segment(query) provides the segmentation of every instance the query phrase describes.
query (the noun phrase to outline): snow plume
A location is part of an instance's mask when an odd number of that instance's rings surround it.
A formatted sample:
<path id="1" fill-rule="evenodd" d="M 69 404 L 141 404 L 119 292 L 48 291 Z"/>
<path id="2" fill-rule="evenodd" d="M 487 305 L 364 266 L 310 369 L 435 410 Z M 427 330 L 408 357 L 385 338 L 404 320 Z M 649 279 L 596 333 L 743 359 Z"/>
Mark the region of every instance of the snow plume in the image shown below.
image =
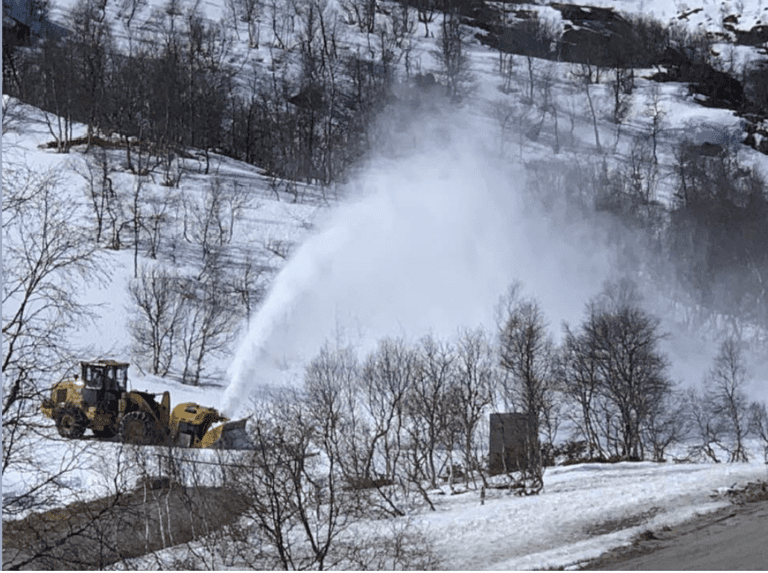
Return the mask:
<path id="1" fill-rule="evenodd" d="M 587 299 L 597 293 L 606 274 L 600 254 L 548 231 L 546 219 L 525 207 L 523 169 L 498 160 L 480 143 L 484 129 L 457 126 L 459 120 L 453 116 L 430 127 L 422 119 L 397 136 L 394 156 L 374 160 L 349 187 L 348 198 L 328 213 L 318 232 L 297 249 L 275 280 L 262 306 L 251 319 L 250 329 L 241 342 L 230 368 L 230 382 L 222 401 L 222 410 L 233 415 L 259 387 L 283 384 L 302 375 L 303 368 L 328 340 L 367 351 L 383 336 L 402 336 L 412 341 L 428 333 L 448 337 L 463 327 L 474 328 L 481 324 L 492 330 L 494 305 L 514 280 L 523 282 L 525 296 L 536 296 L 555 331 L 563 320 L 578 322 Z"/>

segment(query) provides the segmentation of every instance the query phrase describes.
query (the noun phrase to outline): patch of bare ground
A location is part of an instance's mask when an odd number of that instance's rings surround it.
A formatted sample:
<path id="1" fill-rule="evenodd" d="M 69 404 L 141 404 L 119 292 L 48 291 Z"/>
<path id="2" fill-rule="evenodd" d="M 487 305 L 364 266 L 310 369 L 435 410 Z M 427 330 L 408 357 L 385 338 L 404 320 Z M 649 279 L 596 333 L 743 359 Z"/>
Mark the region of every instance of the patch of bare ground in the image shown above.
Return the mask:
<path id="1" fill-rule="evenodd" d="M 184 488 L 164 481 L 139 487 L 129 492 L 85 502 L 74 503 L 64 507 L 33 514 L 21 520 L 3 522 L 3 568 L 13 570 L 73 570 L 100 569 L 115 563 L 199 538 L 235 521 L 245 508 L 244 500 L 228 489 L 211 487 Z"/>
<path id="2" fill-rule="evenodd" d="M 661 508 L 653 507 L 643 513 L 626 518 L 621 519 L 609 520 L 590 526 L 584 532 L 591 537 L 602 535 L 636 526 L 650 519 L 661 511 Z"/>

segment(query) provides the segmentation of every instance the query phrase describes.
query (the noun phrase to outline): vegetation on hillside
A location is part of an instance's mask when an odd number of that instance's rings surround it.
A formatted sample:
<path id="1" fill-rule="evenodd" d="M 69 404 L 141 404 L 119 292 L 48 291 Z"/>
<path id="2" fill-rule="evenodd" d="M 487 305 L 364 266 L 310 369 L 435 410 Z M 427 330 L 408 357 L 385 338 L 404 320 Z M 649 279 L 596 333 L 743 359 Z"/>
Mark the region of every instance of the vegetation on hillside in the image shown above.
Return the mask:
<path id="1" fill-rule="evenodd" d="M 276 196 L 306 202 L 312 184 L 316 203 L 328 203 L 327 189 L 348 179 L 354 168 L 387 142 L 387 120 L 405 123 L 442 109 L 473 108 L 477 82 L 470 55 L 475 39 L 498 53 L 498 98 L 490 112 L 499 129 L 499 162 L 529 145 L 552 146 L 546 161 L 529 160 L 524 200 L 554 227 L 587 227 L 587 244 L 609 245 L 617 276 L 587 303 L 581 323 L 563 325 L 560 344 L 535 298 L 525 299 L 515 285 L 499 301 L 496 332 L 462 329 L 454 338 L 384 339 L 362 357 L 349 348 L 326 346 L 307 364 L 300 387 L 255 401 L 250 429 L 257 447 L 238 460 L 220 458 L 204 473 L 180 451 L 168 451 L 160 470 L 164 477 L 200 487 L 193 496 L 169 486 L 166 495 L 128 488 L 123 461 L 138 466 L 149 481 L 154 471 L 138 449 L 122 448 L 109 497 L 69 508 L 69 530 L 48 513 L 37 514 L 12 531 L 42 532 L 41 540 L 14 558 L 27 565 L 103 566 L 156 548 L 184 541 L 210 564 L 233 563 L 264 569 L 434 567 L 437 559 L 415 529 L 408 527 L 370 534 L 365 546 L 356 540 L 362 523 L 391 523 L 418 507 L 433 508 L 435 494 L 500 487 L 525 496 L 542 492 L 546 465 L 588 461 L 665 460 L 672 445 L 687 444 L 681 460 L 748 461 L 748 438 L 768 447 L 766 406 L 748 399 L 747 351 L 768 352 L 768 188 L 763 174 L 739 153 L 742 143 L 765 152 L 768 81 L 765 62 L 726 66 L 712 55 L 712 37 L 600 9 L 590 19 L 577 7 L 561 5 L 564 17 L 583 26 L 561 31 L 530 13 L 454 0 L 339 0 L 227 0 L 221 23 L 204 18 L 197 3 L 168 0 L 141 26 L 136 15 L 148 8 L 142 0 L 79 0 L 59 28 L 30 35 L 22 27 L 46 21 L 51 5 L 35 0 L 28 23 L 17 22 L 3 47 L 3 132 L 20 130 L 19 102 L 39 109 L 55 153 L 77 153 L 86 202 L 61 201 L 64 173 L 44 173 L 15 158 L 3 168 L 3 470 L 38 477 L 2 505 L 5 519 L 53 505 L 67 478 L 83 464 L 80 450 L 72 447 L 56 469 L 36 456 L 35 441 L 47 435 L 36 409 L 50 382 L 77 362 L 68 335 L 90 316 L 71 285 L 98 282 L 105 250 L 131 252 L 134 276 L 129 285 L 133 362 L 141 372 L 201 385 L 211 359 L 229 353 L 238 329 L 258 306 L 273 267 L 231 246 L 246 209 L 255 208 L 251 191 L 215 175 L 212 157 L 237 159 L 262 168 Z M 658 87 L 652 87 L 641 120 L 629 125 L 641 68 L 655 82 L 685 82 L 704 106 L 729 108 L 742 116 L 747 137 L 700 144 L 670 135 Z M 664 312 L 690 335 L 717 341 L 721 347 L 699 389 L 685 391 L 670 376 L 663 323 L 649 308 Z M 526 415 L 527 435 L 521 463 L 494 477 L 488 472 L 486 414 L 512 410 Z M 238 522 L 206 518 L 204 480 L 223 484 L 207 500 L 237 497 Z M 121 554 L 114 523 L 146 528 L 131 539 L 131 553 Z M 264 239 L 263 248 L 282 265 L 292 245 Z M 417 41 L 431 45 L 434 69 L 413 55 Z M 181 185 L 190 175 L 209 177 L 196 195 Z M 588 142 L 576 140 L 576 122 L 586 118 Z M 82 555 L 77 554 L 77 536 L 89 536 Z"/>

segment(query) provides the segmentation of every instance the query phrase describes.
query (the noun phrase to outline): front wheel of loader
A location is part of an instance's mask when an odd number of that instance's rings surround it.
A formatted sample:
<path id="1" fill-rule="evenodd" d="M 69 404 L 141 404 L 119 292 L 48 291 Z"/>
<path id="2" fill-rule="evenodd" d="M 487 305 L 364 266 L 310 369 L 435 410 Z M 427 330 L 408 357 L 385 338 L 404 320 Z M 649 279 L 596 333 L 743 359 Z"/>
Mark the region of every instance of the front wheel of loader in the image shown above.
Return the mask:
<path id="1" fill-rule="evenodd" d="M 71 405 L 62 407 L 55 415 L 55 419 L 57 431 L 62 437 L 70 439 L 77 439 L 82 437 L 86 430 L 87 420 L 85 415 L 81 409 Z"/>
<path id="2" fill-rule="evenodd" d="M 120 423 L 120 434 L 123 442 L 131 444 L 142 445 L 152 445 L 158 443 L 154 421 L 151 415 L 143 411 L 135 411 L 126 414 Z"/>

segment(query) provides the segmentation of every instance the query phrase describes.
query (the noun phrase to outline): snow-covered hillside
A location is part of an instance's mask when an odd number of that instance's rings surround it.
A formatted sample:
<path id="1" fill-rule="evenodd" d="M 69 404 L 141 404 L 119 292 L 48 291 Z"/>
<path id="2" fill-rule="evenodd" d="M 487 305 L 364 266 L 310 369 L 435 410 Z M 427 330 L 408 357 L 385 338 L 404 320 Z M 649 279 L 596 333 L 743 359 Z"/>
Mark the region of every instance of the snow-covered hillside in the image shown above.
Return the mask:
<path id="1" fill-rule="evenodd" d="M 742 164 L 768 175 L 768 156 L 742 144 L 745 121 L 732 110 L 699 105 L 685 83 L 652 81 L 653 69 L 638 70 L 622 122 L 612 121 L 614 95 L 606 78 L 584 90 L 572 64 L 516 55 L 510 80 L 499 75 L 499 53 L 482 44 L 470 27 L 466 32 L 470 88 L 461 103 L 441 107 L 427 94 L 415 104 L 404 97 L 377 118 L 376 146 L 331 186 L 283 180 L 267 170 L 210 151 L 209 167 L 204 152 L 192 149 L 175 163 L 182 173 L 176 185 L 164 185 L 161 175 L 142 178 L 142 216 L 163 225 L 135 251 L 126 225 L 123 248 L 98 248 L 98 276 L 73 277 L 64 286 L 94 315 L 69 331 L 70 350 L 79 357 L 131 360 L 130 381 L 132 389 L 171 393 L 172 404 L 190 401 L 219 408 L 233 419 L 248 415 L 265 388 L 300 387 L 307 364 L 323 348 L 351 347 L 362 356 L 387 336 L 415 342 L 427 334 L 449 339 L 460 329 L 481 326 L 493 333 L 497 301 L 511 283 L 521 281 L 524 295 L 537 298 L 556 342 L 563 324 L 578 325 L 588 301 L 627 265 L 611 240 L 616 236 L 559 205 L 547 210 L 531 198 L 531 188 L 543 195 L 577 171 L 594 175 L 622 169 L 635 160 L 638 141 L 660 125 L 653 200 L 667 205 L 674 195 L 676 146 L 682 140 L 731 146 Z M 656 463 L 581 464 L 547 469 L 542 495 L 522 498 L 491 489 L 481 504 L 480 490 L 429 492 L 437 511 L 414 504 L 406 517 L 428 539 L 442 566 L 452 569 L 518 569 L 571 567 L 631 540 L 644 530 L 673 525 L 728 503 L 713 494 L 735 484 L 768 477 L 761 443 L 753 442 L 750 464 Z M 177 353 L 166 376 L 152 375 L 131 333 L 138 312 L 128 289 L 142 270 L 157 267 L 188 278 L 215 275 L 229 288 L 226 304 L 237 318 L 204 361 L 199 385 L 182 384 L 182 357 Z M 3 97 L 15 114 L 14 128 L 2 134 L 4 174 L 46 173 L 56 177 L 56 201 L 72 207 L 79 227 L 92 234 L 95 230 L 88 175 L 96 166 L 81 144 L 64 154 L 49 148 L 56 116 Z M 3 471 L 4 496 L 20 495 L 60 471 L 80 447 L 87 452 L 56 495 L 35 510 L 108 493 L 118 444 L 56 442 L 52 421 L 36 415 L 45 445 L 28 449 L 35 461 L 24 469 Z M 723 21 L 734 14 L 742 31 L 768 24 L 768 7 L 760 0 L 742 2 L 595 0 L 594 4 L 728 35 Z M 203 0 L 195 5 L 205 17 L 239 27 L 229 63 L 242 71 L 237 81 L 282 66 L 300 66 L 283 49 L 288 40 L 275 38 L 267 7 L 258 23 L 260 47 L 249 46 L 248 24 L 232 20 L 223 1 Z M 650 313 L 661 314 L 671 377 L 683 387 L 699 384 L 715 353 L 715 344 L 678 336 L 676 313 L 688 311 L 666 287 L 647 297 Z M 106 4 L 116 43 L 128 50 L 140 31 L 151 30 L 165 0 L 148 0 L 127 19 L 129 2 Z M 413 9 L 409 74 L 442 79 L 436 37 L 426 37 Z M 123 220 L 130 222 L 139 179 L 125 166 L 125 150 L 117 146 L 106 151 L 113 169 L 110 183 L 123 202 Z M 226 198 L 218 223 L 217 266 L 209 267 L 205 241 L 194 237 L 215 192 L 224 189 Z M 375 41 L 352 22 L 344 0 L 324 2 L 327 18 L 344 31 L 344 50 L 364 49 Z M 748 392 L 752 400 L 768 400 L 768 359 L 755 352 Z M 182 546 L 130 563 L 151 569 L 184 557 L 190 547 Z M 757 58 L 759 49 L 720 42 L 718 57 L 742 62 Z M 549 5 L 521 4 L 516 9 L 538 11 L 559 26 L 559 12 Z M 52 19 L 64 23 L 76 0 L 57 0 Z M 4 308 L 20 304 L 20 291 L 4 297 Z M 536 100 L 527 100 L 529 78 L 536 77 Z M 541 113 L 537 106 L 545 95 L 554 102 Z M 87 126 L 75 124 L 73 138 L 85 136 Z M 238 568 L 238 562 L 219 558 L 217 566 Z M 647 281 L 641 260 L 632 271 Z M 437 13 L 429 29 L 439 31 L 441 16 Z M 48 371 L 44 387 L 61 377 Z M 384 25 L 390 16 L 382 11 L 375 17 Z"/>
<path id="2" fill-rule="evenodd" d="M 669 200 L 673 178 L 673 145 L 685 138 L 697 144 L 739 140 L 744 122 L 732 111 L 698 106 L 684 84 L 651 82 L 641 70 L 627 115 L 619 128 L 609 120 L 612 94 L 606 82 L 591 89 L 599 120 L 599 134 L 607 153 L 597 152 L 585 93 L 574 86 L 573 65 L 534 60 L 534 73 L 549 81 L 561 117 L 559 129 L 543 117 L 537 142 L 517 132 L 538 120 L 524 110 L 526 72 L 521 56 L 514 72 L 518 88 L 508 95 L 499 92 L 498 55 L 467 34 L 474 92 L 463 108 L 431 119 L 403 114 L 397 122 L 411 134 L 396 134 L 384 157 L 375 152 L 342 191 L 349 200 L 329 211 L 319 189 L 302 192 L 302 202 L 294 203 L 256 168 L 217 157 L 214 170 L 225 185 L 240 185 L 249 190 L 248 204 L 236 222 L 230 252 L 239 260 L 250 252 L 256 265 L 271 268 L 258 285 L 269 293 L 248 324 L 242 324 L 241 342 L 210 372 L 222 384 L 233 384 L 223 405 L 246 404 L 242 394 L 248 387 L 286 381 L 300 376 L 303 362 L 329 340 L 369 346 L 384 335 L 399 335 L 415 340 L 427 332 L 446 333 L 483 323 L 490 328 L 495 300 L 511 280 L 522 280 L 527 294 L 538 298 L 554 331 L 564 321 L 574 325 L 581 317 L 583 305 L 615 271 L 605 245 L 583 243 L 584 233 L 551 229 L 521 211 L 525 166 L 538 162 L 553 165 L 620 165 L 628 160 L 636 137 L 649 132 L 654 105 L 662 114 L 664 126 L 659 135 L 658 199 Z M 126 325 L 130 315 L 124 283 L 131 276 L 130 252 L 110 253 L 109 286 L 85 298 L 111 306 L 97 313 L 107 324 L 80 333 L 82 343 L 95 342 L 94 354 L 127 357 L 131 346 Z M 663 22 L 675 19 L 695 29 L 704 26 L 716 32 L 727 14 L 739 14 L 739 26 L 745 30 L 763 22 L 765 9 L 758 1 L 736 4 L 619 2 L 614 7 L 629 14 L 649 14 Z M 115 40 L 129 47 L 131 34 L 152 27 L 160 3 L 138 4 L 129 21 L 123 5 L 107 3 L 106 16 L 112 20 Z M 24 127 L 24 136 L 7 134 L 6 149 L 18 147 L 33 165 L 68 162 L 73 169 L 79 158 L 58 158 L 35 148 L 50 138 L 39 122 L 34 129 Z M 267 21 L 261 21 L 262 47 L 249 49 L 244 29 L 231 54 L 246 68 L 267 69 L 278 48 Z M 434 54 L 435 40 L 416 33 L 409 39 L 422 73 L 441 74 Z M 705 355 L 671 362 L 674 376 L 690 384 L 699 381 L 707 361 Z M 325 9 L 347 29 L 345 37 L 352 45 L 363 40 L 342 6 L 331 3 Z M 208 178 L 190 174 L 173 194 L 202 193 Z M 226 5 L 203 1 L 196 6 L 205 17 L 225 21 Z M 743 146 L 739 153 L 742 163 L 766 170 L 767 157 Z M 76 2 L 64 0 L 53 5 L 53 18 L 63 21 Z M 544 5 L 520 5 L 550 18 L 558 12 Z M 553 128 L 560 130 L 561 152 L 553 153 Z M 755 397 L 765 398 L 765 384 L 755 383 Z M 285 264 L 285 271 L 272 283 L 272 273 Z M 279 255 L 293 248 L 287 264 Z M 440 17 L 437 13 L 432 27 L 438 30 Z M 161 251 L 160 258 L 165 265 L 169 257 Z M 312 239 L 294 249 L 305 236 Z M 478 225 L 488 230 L 478 235 Z"/>

